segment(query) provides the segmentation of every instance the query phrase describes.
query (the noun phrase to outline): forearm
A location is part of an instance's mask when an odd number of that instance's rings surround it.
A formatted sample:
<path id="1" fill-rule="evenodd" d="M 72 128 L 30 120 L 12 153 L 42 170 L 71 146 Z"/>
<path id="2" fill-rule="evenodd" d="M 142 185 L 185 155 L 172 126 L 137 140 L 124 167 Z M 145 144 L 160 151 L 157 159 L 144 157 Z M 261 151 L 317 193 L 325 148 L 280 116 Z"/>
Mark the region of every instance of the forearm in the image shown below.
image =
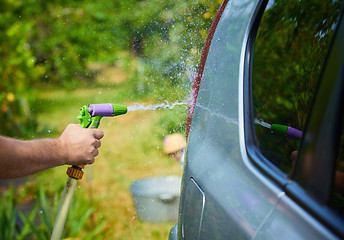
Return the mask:
<path id="1" fill-rule="evenodd" d="M 18 140 L 4 137 L 0 137 L 0 178 L 5 179 L 16 178 L 36 173 L 43 170 L 65 164 L 66 162 L 66 158 L 61 150 L 61 144 L 59 139 L 50 139 L 28 140 Z"/>
<path id="2" fill-rule="evenodd" d="M 28 175 L 50 168 L 66 164 L 71 165 L 81 165 L 92 164 L 98 154 L 98 149 L 101 145 L 100 139 L 103 137 L 104 133 L 98 129 L 90 129 L 82 128 L 76 124 L 69 124 L 59 138 L 55 139 L 27 140 L 19 140 L 3 137 L 0 136 L 0 179 L 16 178 Z"/>

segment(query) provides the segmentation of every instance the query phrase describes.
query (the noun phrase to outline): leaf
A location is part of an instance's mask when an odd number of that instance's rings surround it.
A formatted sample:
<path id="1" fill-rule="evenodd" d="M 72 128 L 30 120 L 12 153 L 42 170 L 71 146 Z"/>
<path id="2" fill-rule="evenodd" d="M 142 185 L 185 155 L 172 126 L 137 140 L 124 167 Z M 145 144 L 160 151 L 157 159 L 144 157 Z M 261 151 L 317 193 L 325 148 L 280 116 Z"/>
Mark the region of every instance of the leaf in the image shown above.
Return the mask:
<path id="1" fill-rule="evenodd" d="M 75 225 L 74 223 L 71 227 L 71 233 L 70 237 L 76 237 L 84 225 L 86 221 L 89 217 L 95 210 L 95 208 L 89 208 L 76 222 L 76 219 L 72 219 L 72 221 L 74 221 Z"/>
<path id="2" fill-rule="evenodd" d="M 90 232 L 82 239 L 87 240 L 91 239 L 89 240 L 99 239 L 95 236 L 100 233 L 103 228 L 105 228 L 106 223 L 105 221 L 101 221 L 103 222 L 99 223 L 99 225 Z M 99 237 L 101 237 L 100 235 Z"/>
<path id="3" fill-rule="evenodd" d="M 44 232 L 39 231 L 39 230 L 34 223 L 35 222 L 24 214 L 20 212 L 19 214 L 25 225 L 28 225 L 34 234 L 41 240 L 46 240 L 46 236 L 45 236 Z"/>
<path id="4" fill-rule="evenodd" d="M 17 237 L 17 240 L 21 240 L 23 239 L 32 232 L 31 229 L 31 223 L 35 224 L 34 223 L 34 219 L 35 221 L 36 214 L 38 210 L 38 205 L 36 204 L 32 210 L 29 216 L 28 218 L 27 216 L 27 221 L 24 221 L 24 227 L 23 225 L 22 229 Z M 25 215 L 21 212 L 18 212 L 22 220 L 23 218 L 22 214 L 23 215 Z"/>

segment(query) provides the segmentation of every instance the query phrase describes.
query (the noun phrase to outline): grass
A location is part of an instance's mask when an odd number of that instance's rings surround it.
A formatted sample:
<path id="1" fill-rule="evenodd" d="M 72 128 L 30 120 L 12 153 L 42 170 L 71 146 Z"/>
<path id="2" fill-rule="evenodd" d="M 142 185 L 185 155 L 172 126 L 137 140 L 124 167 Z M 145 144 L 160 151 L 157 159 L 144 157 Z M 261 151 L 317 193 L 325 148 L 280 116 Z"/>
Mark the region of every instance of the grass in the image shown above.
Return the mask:
<path id="1" fill-rule="evenodd" d="M 162 117 L 169 113 L 165 111 L 175 111 L 175 115 L 185 112 L 185 106 L 171 110 L 151 111 L 139 111 L 129 112 L 125 115 L 113 118 L 103 118 L 99 128 L 105 133 L 99 155 L 92 167 L 92 184 L 87 181 L 88 170 L 86 167 L 86 176 L 79 183 L 82 190 L 77 189 L 73 198 L 86 198 L 90 208 L 95 206 L 96 210 L 93 216 L 96 221 L 105 221 L 106 225 L 99 233 L 103 239 L 168 239 L 169 230 L 175 223 L 169 223 L 153 224 L 141 221 L 136 215 L 134 206 L 129 189 L 131 183 L 136 180 L 147 177 L 169 175 L 181 175 L 180 165 L 169 157 L 163 154 L 162 134 L 160 130 Z M 151 102 L 146 99 L 140 100 L 131 95 L 124 82 L 104 85 L 97 85 L 87 88 L 82 88 L 72 91 L 54 90 L 54 89 L 42 91 L 39 96 L 35 110 L 38 114 L 39 120 L 42 126 L 49 126 L 42 130 L 49 136 L 55 137 L 60 134 L 68 123 L 78 123 L 76 118 L 82 105 L 94 103 L 110 102 L 131 105 L 137 101 Z M 66 165 L 37 174 L 38 182 L 43 185 L 47 192 L 52 194 L 63 190 L 67 177 L 65 173 Z"/>

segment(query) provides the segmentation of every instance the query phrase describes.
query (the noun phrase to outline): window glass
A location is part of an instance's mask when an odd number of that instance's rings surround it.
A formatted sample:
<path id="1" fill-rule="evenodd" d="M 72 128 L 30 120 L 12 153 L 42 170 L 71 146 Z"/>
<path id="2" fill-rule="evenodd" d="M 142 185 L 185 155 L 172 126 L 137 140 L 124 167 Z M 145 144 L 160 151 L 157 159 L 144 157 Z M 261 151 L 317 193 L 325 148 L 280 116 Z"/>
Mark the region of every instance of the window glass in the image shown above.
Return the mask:
<path id="1" fill-rule="evenodd" d="M 290 126 L 301 131 L 304 129 L 322 67 L 326 57 L 328 50 L 344 1 L 329 1 L 315 0 L 301 1 L 278 0 L 270 1 L 262 17 L 255 41 L 252 64 L 252 94 L 254 114 L 256 121 L 256 132 L 258 144 L 264 156 L 283 171 L 289 173 L 294 162 L 291 158 L 292 152 L 298 150 L 300 142 L 298 138 L 301 134 L 291 135 L 291 129 L 282 126 Z M 286 129 L 291 137 L 297 138 L 290 138 L 285 136 Z"/>
<path id="2" fill-rule="evenodd" d="M 340 137 L 338 145 L 338 151 L 334 177 L 331 200 L 330 202 L 330 206 L 339 214 L 343 217 L 344 217 L 344 119 L 342 116 L 342 125 Z"/>

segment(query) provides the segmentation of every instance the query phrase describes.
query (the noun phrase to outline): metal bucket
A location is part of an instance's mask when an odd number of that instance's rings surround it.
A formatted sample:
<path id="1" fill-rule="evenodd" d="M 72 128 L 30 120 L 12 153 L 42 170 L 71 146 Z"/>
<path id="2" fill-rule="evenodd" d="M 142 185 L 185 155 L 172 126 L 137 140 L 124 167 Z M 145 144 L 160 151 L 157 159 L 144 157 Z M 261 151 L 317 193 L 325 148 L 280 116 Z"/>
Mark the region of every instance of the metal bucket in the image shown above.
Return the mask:
<path id="1" fill-rule="evenodd" d="M 138 181 L 132 183 L 130 187 L 130 191 L 132 195 L 136 210 L 137 215 L 141 220 L 153 223 L 157 223 L 171 221 L 178 221 L 178 213 L 180 192 L 181 182 L 181 178 L 176 176 L 166 176 L 164 177 L 155 177 L 142 179 Z"/>

